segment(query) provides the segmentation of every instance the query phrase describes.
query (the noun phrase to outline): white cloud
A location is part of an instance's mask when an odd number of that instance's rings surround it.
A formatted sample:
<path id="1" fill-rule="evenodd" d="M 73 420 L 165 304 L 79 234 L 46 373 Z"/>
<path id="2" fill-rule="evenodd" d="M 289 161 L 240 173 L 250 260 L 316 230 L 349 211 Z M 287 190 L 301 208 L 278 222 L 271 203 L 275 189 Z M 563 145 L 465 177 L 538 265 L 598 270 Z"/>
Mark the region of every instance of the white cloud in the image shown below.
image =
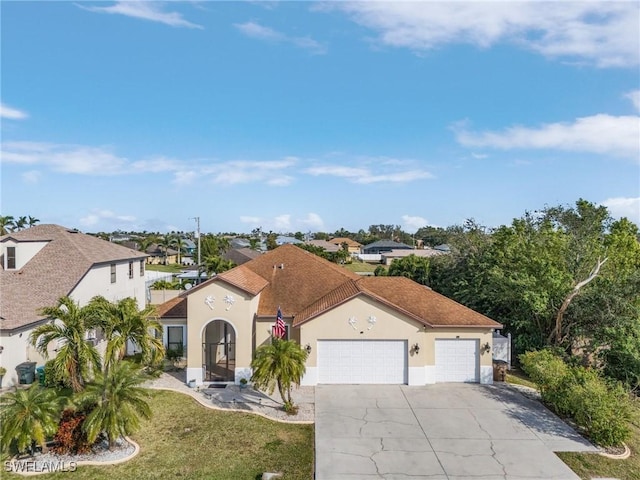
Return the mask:
<path id="1" fill-rule="evenodd" d="M 319 9 L 344 11 L 357 23 L 373 30 L 379 34 L 378 41 L 384 45 L 409 48 L 418 52 L 434 49 L 446 44 L 471 44 L 481 48 L 488 48 L 502 42 L 518 45 L 550 58 L 584 62 L 600 67 L 623 67 L 634 66 L 640 63 L 639 29 L 638 18 L 639 10 L 637 2 L 541 2 L 537 1 L 497 2 L 434 2 L 428 1 L 406 2 L 329 2 L 322 5 Z"/>
<path id="2" fill-rule="evenodd" d="M 316 231 L 320 231 L 324 230 L 324 222 L 322 218 L 318 214 L 314 213 L 308 213 L 306 217 L 300 221 L 309 229 Z"/>
<path id="3" fill-rule="evenodd" d="M 472 147 L 488 147 L 506 150 L 515 149 L 557 149 L 567 151 L 595 153 L 635 159 L 640 161 L 640 147 L 638 139 L 640 135 L 640 117 L 634 116 L 613 116 L 605 114 L 599 114 L 592 116 L 579 118 L 571 123 L 556 123 L 546 124 L 536 128 L 518 126 L 510 127 L 500 132 L 493 132 L 489 131 L 477 133 L 468 131 L 465 126 L 453 126 L 458 142 L 465 146 Z"/>
<path id="4" fill-rule="evenodd" d="M 297 158 L 293 157 L 285 157 L 284 159 L 275 161 L 231 161 L 210 165 L 203 169 L 203 173 L 211 176 L 213 182 L 217 184 L 230 185 L 258 182 L 264 182 L 271 186 L 284 186 L 290 184 L 294 178 L 282 172 L 294 166 L 297 162 Z"/>
<path id="5" fill-rule="evenodd" d="M 636 110 L 640 111 L 640 90 L 636 90 L 630 92 L 626 94 L 625 95 L 626 98 L 630 99 L 634 106 Z"/>
<path id="6" fill-rule="evenodd" d="M 475 159 L 484 159 L 488 157 L 488 155 L 487 154 L 483 154 L 473 153 L 472 151 L 471 156 Z"/>
<path id="7" fill-rule="evenodd" d="M 0 103 L 0 118 L 15 120 L 19 120 L 28 118 L 28 114 L 25 112 L 14 108 L 7 105 L 3 103 Z"/>
<path id="8" fill-rule="evenodd" d="M 415 232 L 419 229 L 428 225 L 427 220 L 422 217 L 418 216 L 403 215 L 402 218 L 403 225 L 403 229 L 408 232 Z"/>
<path id="9" fill-rule="evenodd" d="M 113 175 L 123 173 L 127 160 L 112 153 L 107 148 L 76 145 L 62 145 L 33 142 L 8 142 L 2 144 L 1 153 L 2 163 L 15 163 L 27 165 L 44 165 L 57 172 L 86 175 Z"/>
<path id="10" fill-rule="evenodd" d="M 616 218 L 625 217 L 640 226 L 640 197 L 616 197 L 607 199 L 601 203 L 606 206 L 611 216 Z"/>
<path id="11" fill-rule="evenodd" d="M 129 215 L 119 215 L 109 210 L 95 210 L 79 219 L 80 224 L 86 227 L 91 227 L 99 224 L 120 225 L 132 226 L 136 220 L 136 217 Z"/>
<path id="12" fill-rule="evenodd" d="M 42 176 L 41 172 L 36 170 L 33 170 L 25 172 L 22 175 L 23 180 L 27 183 L 33 184 L 37 184 Z"/>
<path id="13" fill-rule="evenodd" d="M 291 214 L 281 214 L 283 215 L 276 216 L 273 223 L 275 231 L 290 231 L 292 226 L 291 221 Z"/>
<path id="14" fill-rule="evenodd" d="M 240 24 L 233 25 L 243 34 L 251 38 L 276 43 L 287 43 L 306 50 L 314 54 L 322 55 L 327 53 L 327 46 L 307 36 L 301 37 L 289 36 L 273 29 L 259 24 L 255 22 L 250 21 Z"/>
<path id="15" fill-rule="evenodd" d="M 305 231 L 310 230 L 320 231 L 324 229 L 324 222 L 318 214 L 314 213 L 308 213 L 304 218 L 295 218 L 290 214 L 281 214 L 271 218 L 266 218 L 248 215 L 240 216 L 240 221 L 250 227 L 256 228 L 261 227 L 265 233 L 270 231 L 286 233 L 297 231 Z"/>
<path id="16" fill-rule="evenodd" d="M 87 6 L 76 4 L 79 7 L 85 10 L 98 13 L 117 14 L 126 16 L 160 23 L 174 27 L 182 27 L 194 29 L 203 29 L 202 26 L 185 20 L 180 13 L 163 11 L 163 2 L 139 1 L 117 1 L 113 6 L 103 7 Z"/>
<path id="17" fill-rule="evenodd" d="M 182 171 L 175 171 L 174 176 L 173 183 L 179 186 L 184 186 L 192 184 L 199 176 L 198 172 L 191 170 L 186 170 Z"/>
<path id="18" fill-rule="evenodd" d="M 414 170 L 395 172 L 391 171 L 381 172 L 372 172 L 369 168 L 355 167 L 349 167 L 337 165 L 318 165 L 305 170 L 306 173 L 313 176 L 320 176 L 324 175 L 345 178 L 354 183 L 361 184 L 386 183 L 405 183 L 422 179 L 434 178 L 432 174 L 423 170 Z M 387 165 L 394 165 L 394 162 L 388 162 Z"/>

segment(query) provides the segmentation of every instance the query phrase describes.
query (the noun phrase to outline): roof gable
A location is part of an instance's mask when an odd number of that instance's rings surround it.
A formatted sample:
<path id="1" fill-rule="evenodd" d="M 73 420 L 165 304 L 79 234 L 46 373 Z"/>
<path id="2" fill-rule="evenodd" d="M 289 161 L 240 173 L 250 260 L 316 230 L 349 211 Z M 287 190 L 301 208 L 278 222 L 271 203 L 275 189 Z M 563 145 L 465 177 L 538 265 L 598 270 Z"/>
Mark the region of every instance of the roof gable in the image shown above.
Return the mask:
<path id="1" fill-rule="evenodd" d="M 0 298 L 0 316 L 5 320 L 1 328 L 14 329 L 45 318 L 37 313 L 41 308 L 55 304 L 60 297 L 69 295 L 86 274 L 94 265 L 127 260 L 144 259 L 147 255 L 104 240 L 53 224 L 42 224 L 0 238 L 0 243 L 9 237 L 18 242 L 48 242 L 20 270 L 0 270 L 0 287 L 2 291 Z"/>

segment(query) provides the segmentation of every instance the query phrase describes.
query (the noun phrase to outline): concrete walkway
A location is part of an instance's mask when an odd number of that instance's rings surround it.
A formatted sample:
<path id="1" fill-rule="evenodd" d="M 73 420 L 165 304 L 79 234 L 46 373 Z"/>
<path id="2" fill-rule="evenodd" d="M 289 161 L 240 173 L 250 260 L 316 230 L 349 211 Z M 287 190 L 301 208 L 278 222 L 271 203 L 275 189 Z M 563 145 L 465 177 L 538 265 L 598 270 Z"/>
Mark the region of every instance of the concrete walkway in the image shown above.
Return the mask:
<path id="1" fill-rule="evenodd" d="M 580 479 L 552 452 L 559 451 L 597 451 L 597 449 L 539 403 L 504 385 L 486 386 L 471 384 L 439 384 L 423 387 L 393 386 L 316 386 L 316 480 L 391 479 L 401 478 L 442 480 L 543 479 L 572 480 Z"/>
<path id="2" fill-rule="evenodd" d="M 190 396 L 206 407 L 214 409 L 236 411 L 257 414 L 278 421 L 290 423 L 314 423 L 315 411 L 314 387 L 300 387 L 292 389 L 292 397 L 295 404 L 298 408 L 298 412 L 294 415 L 290 415 L 283 410 L 282 402 L 277 391 L 272 395 L 256 390 L 251 387 L 241 388 L 236 385 L 228 385 L 224 388 L 208 388 L 211 382 L 202 387 L 192 388 L 188 387 L 182 378 L 185 372 L 165 372 L 158 378 L 146 383 L 145 386 L 149 388 L 176 391 Z"/>

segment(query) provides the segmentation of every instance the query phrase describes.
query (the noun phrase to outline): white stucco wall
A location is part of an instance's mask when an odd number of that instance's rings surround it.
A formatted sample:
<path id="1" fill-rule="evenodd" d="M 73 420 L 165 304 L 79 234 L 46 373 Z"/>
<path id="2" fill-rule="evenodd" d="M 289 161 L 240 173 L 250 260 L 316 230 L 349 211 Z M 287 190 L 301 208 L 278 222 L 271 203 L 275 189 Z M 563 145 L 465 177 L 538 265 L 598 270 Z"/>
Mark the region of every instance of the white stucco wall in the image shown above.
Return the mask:
<path id="1" fill-rule="evenodd" d="M 144 308 L 146 304 L 145 276 L 140 274 L 140 269 L 139 260 L 133 260 L 133 278 L 129 278 L 129 261 L 116 262 L 116 282 L 111 284 L 111 264 L 103 264 L 94 266 L 81 280 L 71 293 L 71 298 L 83 305 L 96 295 L 101 295 L 111 301 L 117 300 L 128 297 L 135 298 L 140 309 Z"/>

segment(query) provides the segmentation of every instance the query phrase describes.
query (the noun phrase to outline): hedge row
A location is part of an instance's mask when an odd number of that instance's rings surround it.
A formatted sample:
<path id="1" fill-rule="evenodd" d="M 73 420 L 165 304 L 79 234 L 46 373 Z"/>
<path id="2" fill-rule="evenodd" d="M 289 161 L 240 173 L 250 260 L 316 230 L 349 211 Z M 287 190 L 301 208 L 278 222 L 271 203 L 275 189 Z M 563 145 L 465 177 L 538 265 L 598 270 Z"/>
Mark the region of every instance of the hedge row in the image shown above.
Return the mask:
<path id="1" fill-rule="evenodd" d="M 603 378 L 598 371 L 578 366 L 571 366 L 565 363 L 561 357 L 547 349 L 523 354 L 519 357 L 523 370 L 539 387 L 542 399 L 560 414 L 570 416 L 587 434 L 594 442 L 602 446 L 617 446 L 628 440 L 631 433 L 629 426 L 632 414 L 632 408 L 629 396 L 620 383 L 614 383 Z"/>

